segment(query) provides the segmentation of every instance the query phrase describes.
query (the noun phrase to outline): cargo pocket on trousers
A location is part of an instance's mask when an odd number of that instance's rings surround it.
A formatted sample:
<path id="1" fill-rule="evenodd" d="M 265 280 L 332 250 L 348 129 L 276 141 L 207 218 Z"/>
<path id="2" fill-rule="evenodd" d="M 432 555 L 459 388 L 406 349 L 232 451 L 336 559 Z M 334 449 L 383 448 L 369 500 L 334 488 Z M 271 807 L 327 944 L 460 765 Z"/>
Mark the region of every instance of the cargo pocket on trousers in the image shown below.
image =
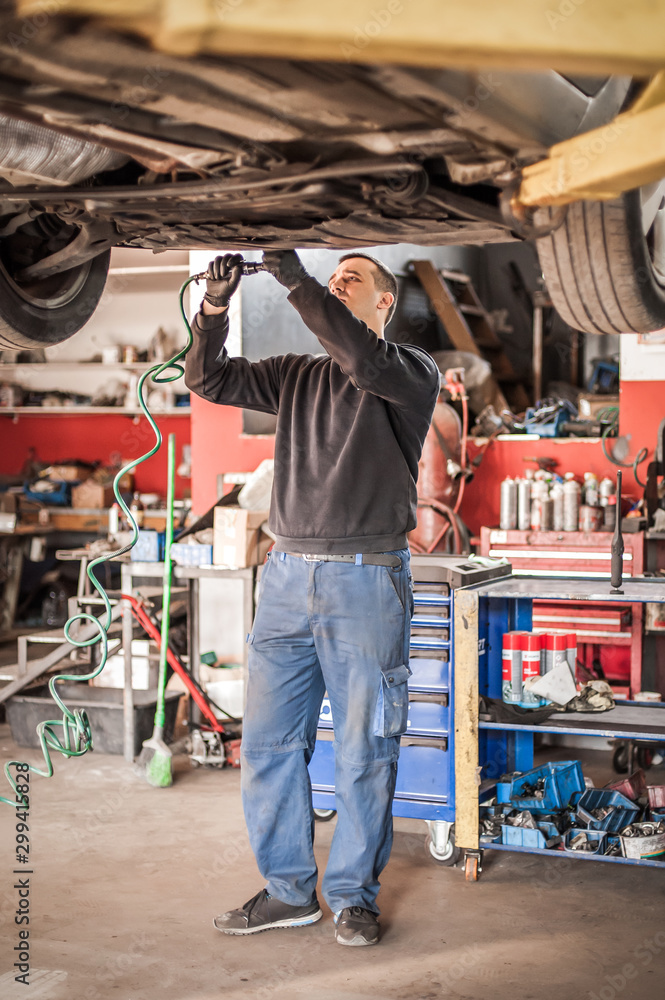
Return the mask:
<path id="1" fill-rule="evenodd" d="M 406 663 L 390 667 L 381 667 L 381 680 L 374 717 L 373 735 L 386 738 L 402 735 L 407 731 L 408 707 L 408 679 L 412 672 Z"/>

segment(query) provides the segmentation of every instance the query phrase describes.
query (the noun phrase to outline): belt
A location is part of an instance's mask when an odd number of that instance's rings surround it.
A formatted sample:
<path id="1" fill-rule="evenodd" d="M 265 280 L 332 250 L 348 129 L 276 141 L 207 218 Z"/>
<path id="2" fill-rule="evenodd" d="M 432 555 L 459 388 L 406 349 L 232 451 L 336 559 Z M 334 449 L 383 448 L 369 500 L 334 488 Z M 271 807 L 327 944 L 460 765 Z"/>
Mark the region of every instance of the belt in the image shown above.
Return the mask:
<path id="1" fill-rule="evenodd" d="M 316 562 L 320 561 L 327 562 L 339 562 L 343 563 L 375 565 L 384 566 L 392 568 L 401 568 L 401 559 L 396 555 L 388 553 L 371 553 L 349 554 L 305 554 L 299 553 L 287 552 L 284 554 L 297 558 L 301 558 L 306 561 Z"/>

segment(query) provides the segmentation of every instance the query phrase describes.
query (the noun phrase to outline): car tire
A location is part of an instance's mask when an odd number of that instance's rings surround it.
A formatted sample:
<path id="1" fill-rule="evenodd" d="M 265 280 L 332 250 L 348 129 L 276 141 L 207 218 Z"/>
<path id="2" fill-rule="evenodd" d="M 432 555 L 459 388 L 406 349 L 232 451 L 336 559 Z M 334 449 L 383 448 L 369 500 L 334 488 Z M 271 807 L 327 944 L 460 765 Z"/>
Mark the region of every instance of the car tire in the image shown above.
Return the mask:
<path id="1" fill-rule="evenodd" d="M 648 332 L 665 327 L 665 265 L 662 260 L 665 237 L 665 209 L 657 210 L 653 219 L 643 225 L 642 210 L 647 191 L 652 194 L 657 188 L 653 186 L 649 189 L 633 190 L 612 201 L 582 201 L 569 205 L 564 222 L 549 235 L 536 240 L 539 259 L 549 294 L 558 313 L 570 327 L 589 333 Z M 539 209 L 536 218 L 538 224 L 553 218 L 558 209 Z M 657 271 L 654 265 L 654 243 L 661 248 Z"/>
<path id="2" fill-rule="evenodd" d="M 43 348 L 62 342 L 78 331 L 93 315 L 103 292 L 109 268 L 110 249 L 86 262 L 52 277 L 24 286 L 18 284 L 0 262 L 0 350 Z"/>

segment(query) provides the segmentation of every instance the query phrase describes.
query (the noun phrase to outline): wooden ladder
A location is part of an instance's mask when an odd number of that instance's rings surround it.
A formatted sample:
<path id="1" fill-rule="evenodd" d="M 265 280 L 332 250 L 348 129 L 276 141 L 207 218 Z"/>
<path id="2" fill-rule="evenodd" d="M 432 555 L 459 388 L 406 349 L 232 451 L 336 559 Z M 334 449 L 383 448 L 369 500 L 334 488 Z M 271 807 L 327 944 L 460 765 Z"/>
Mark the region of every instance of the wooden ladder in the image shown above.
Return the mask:
<path id="1" fill-rule="evenodd" d="M 409 266 L 412 273 L 417 277 L 426 293 L 453 346 L 458 350 L 472 353 L 488 361 L 492 370 L 492 383 L 491 402 L 497 412 L 507 408 L 522 413 L 530 403 L 529 397 L 504 350 L 490 314 L 481 303 L 469 275 L 459 271 L 439 270 L 428 260 L 412 260 Z"/>

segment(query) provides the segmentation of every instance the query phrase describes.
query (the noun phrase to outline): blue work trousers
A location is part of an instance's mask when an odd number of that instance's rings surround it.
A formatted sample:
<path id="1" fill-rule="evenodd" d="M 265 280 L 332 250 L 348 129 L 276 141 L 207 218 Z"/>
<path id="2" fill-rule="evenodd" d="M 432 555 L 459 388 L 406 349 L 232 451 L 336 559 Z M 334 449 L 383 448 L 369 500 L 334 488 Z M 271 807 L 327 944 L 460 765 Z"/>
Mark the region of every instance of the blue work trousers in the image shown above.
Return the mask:
<path id="1" fill-rule="evenodd" d="M 336 825 L 322 887 L 324 897 L 333 912 L 356 905 L 378 913 L 379 876 L 388 860 L 392 844 L 392 807 L 401 734 L 407 729 L 410 621 L 413 607 L 408 551 L 399 549 L 400 569 L 362 563 L 361 555 L 352 563 L 313 561 L 273 551 L 262 574 L 260 597 L 249 645 L 249 675 L 242 744 L 242 797 L 251 845 L 270 894 L 291 905 L 307 905 L 316 894 L 317 868 L 313 850 L 314 822 L 308 765 L 315 748 L 317 724 L 324 692 L 330 700 L 334 725 Z"/>

